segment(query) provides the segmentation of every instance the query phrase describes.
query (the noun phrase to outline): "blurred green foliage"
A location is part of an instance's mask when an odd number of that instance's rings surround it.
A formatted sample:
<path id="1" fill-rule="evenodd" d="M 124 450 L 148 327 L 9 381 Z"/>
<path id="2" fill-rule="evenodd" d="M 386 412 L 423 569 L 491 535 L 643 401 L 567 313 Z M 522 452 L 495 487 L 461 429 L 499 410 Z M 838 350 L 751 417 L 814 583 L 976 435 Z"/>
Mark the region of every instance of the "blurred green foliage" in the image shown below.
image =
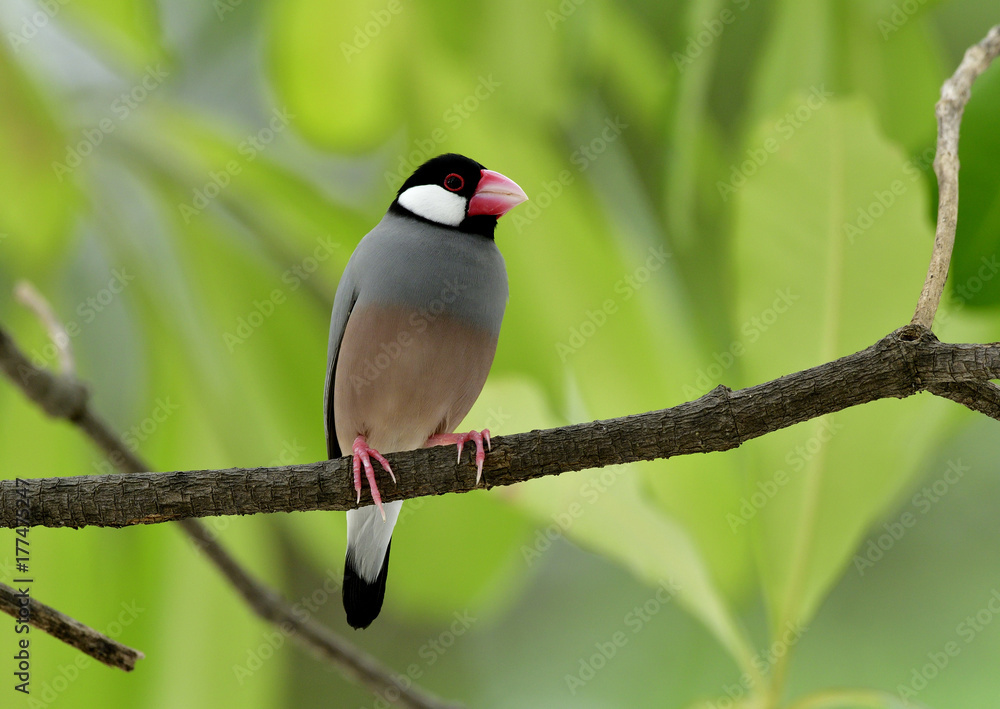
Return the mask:
<path id="1" fill-rule="evenodd" d="M 308 462 L 324 456 L 321 399 L 331 298 L 345 261 L 411 170 L 439 152 L 460 151 L 517 180 L 532 198 L 502 220 L 496 236 L 510 273 L 511 297 L 494 371 L 467 424 L 503 434 L 667 407 L 718 386 L 743 387 L 852 353 L 908 321 L 922 281 L 933 235 L 933 105 L 944 78 L 997 17 L 987 0 L 740 0 L 429 3 L 216 0 L 194 5 L 109 0 L 23 1 L 0 10 L 0 319 L 38 364 L 57 365 L 41 326 L 9 296 L 17 279 L 28 279 L 46 294 L 69 329 L 80 375 L 91 385 L 95 406 L 147 460 L 164 470 Z M 208 520 L 252 571 L 411 679 L 470 706 L 775 707 L 890 707 L 905 699 L 928 706 L 994 707 L 1000 624 L 991 627 L 998 590 L 997 441 L 990 423 L 928 395 L 845 411 L 756 440 L 734 452 L 563 475 L 504 490 L 408 502 L 396 532 L 386 611 L 364 634 L 346 629 L 337 592 L 346 536 L 342 514 L 324 513 Z M 14 623 L 0 623 L 3 707 L 240 707 L 383 706 L 254 617 L 175 529 L 153 526 L 122 530 L 31 530 L 33 595 L 147 653 L 131 676 L 98 666 L 49 637 L 32 634 L 32 696 L 13 692 Z M 976 83 L 963 127 L 961 212 L 951 287 L 935 328 L 942 340 L 990 342 L 1000 334 L 999 68 Z M 0 385 L 0 473 L 6 478 L 102 473 L 108 466 L 75 430 L 48 420 L 10 386 Z M 13 533 L 1 535 L 0 580 L 15 578 Z"/>

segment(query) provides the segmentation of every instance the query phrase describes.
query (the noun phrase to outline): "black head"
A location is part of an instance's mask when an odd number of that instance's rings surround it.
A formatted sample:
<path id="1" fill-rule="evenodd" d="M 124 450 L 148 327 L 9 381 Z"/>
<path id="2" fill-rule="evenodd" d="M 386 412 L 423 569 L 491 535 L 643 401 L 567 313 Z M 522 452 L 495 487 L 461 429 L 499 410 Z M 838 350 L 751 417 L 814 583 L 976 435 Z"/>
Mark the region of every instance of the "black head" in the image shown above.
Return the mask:
<path id="1" fill-rule="evenodd" d="M 500 174 L 486 169 L 479 163 L 461 155 L 450 153 L 433 158 L 422 165 L 403 183 L 390 207 L 390 211 L 430 223 L 492 238 L 498 217 L 527 198 L 523 191 L 512 181 Z"/>

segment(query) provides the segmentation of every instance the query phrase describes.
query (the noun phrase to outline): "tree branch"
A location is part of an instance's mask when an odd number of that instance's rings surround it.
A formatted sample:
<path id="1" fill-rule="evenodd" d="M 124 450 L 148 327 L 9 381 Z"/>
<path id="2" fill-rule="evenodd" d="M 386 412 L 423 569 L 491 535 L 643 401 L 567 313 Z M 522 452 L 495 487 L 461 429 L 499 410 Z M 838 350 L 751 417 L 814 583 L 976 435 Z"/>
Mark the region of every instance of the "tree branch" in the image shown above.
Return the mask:
<path id="1" fill-rule="evenodd" d="M 737 392 L 721 386 L 699 399 L 672 408 L 614 419 L 496 438 L 484 468 L 482 487 L 509 485 L 547 475 L 674 456 L 730 450 L 751 439 L 826 414 L 883 398 L 904 398 L 921 391 L 933 391 L 984 413 L 997 414 L 996 388 L 987 386 L 989 379 L 1000 377 L 1000 344 L 970 345 L 940 343 L 929 331 L 912 324 L 894 332 L 861 352 Z M 116 527 L 180 520 L 194 517 L 317 510 L 345 510 L 357 507 L 349 457 L 303 465 L 48 478 L 19 481 L 21 491 L 27 490 L 32 525 L 80 527 L 90 525 Z M 399 484 L 380 479 L 384 502 L 476 489 L 472 462 L 455 465 L 453 450 L 445 446 L 388 455 Z M 17 494 L 14 481 L 0 482 L 0 526 L 15 526 Z M 0 328 L 0 366 L 10 370 L 12 352 Z M 91 415 L 85 410 L 78 423 L 88 429 Z M 129 470 L 138 462 L 127 457 Z"/>
<path id="2" fill-rule="evenodd" d="M 201 523 L 193 519 L 184 519 L 180 525 L 213 564 L 218 568 L 258 616 L 279 626 L 282 631 L 339 668 L 343 674 L 393 703 L 414 709 L 447 709 L 456 705 L 443 703 L 409 681 L 401 682 L 374 658 L 315 621 L 295 614 L 287 602 L 249 574 L 239 564 Z M 106 424 L 89 407 L 86 388 L 74 379 L 35 367 L 20 350 L 5 330 L 0 326 L 0 369 L 19 387 L 28 398 L 38 404 L 51 416 L 65 419 L 81 428 L 123 474 L 109 477 L 131 480 L 134 473 L 149 470 L 149 466 L 128 449 Z M 52 634 L 104 662 L 108 649 L 87 635 L 85 631 L 103 638 L 87 627 L 42 604 L 32 601 L 32 614 L 36 606 L 56 616 L 47 616 L 41 609 L 39 618 L 51 617 Z M 27 526 L 35 526 L 30 512 L 37 504 L 36 489 L 22 486 L 20 490 L 22 504 L 26 493 L 29 507 Z M 19 608 L 0 599 L 0 610 L 16 616 Z M 0 484 L 14 489 L 16 481 L 4 480 Z M 21 509 L 22 519 L 11 526 L 26 526 Z M 141 653 L 119 646 L 141 658 Z"/>
<path id="3" fill-rule="evenodd" d="M 78 649 L 88 655 L 109 666 L 119 668 L 128 672 L 134 669 L 136 660 L 145 658 L 143 653 L 120 643 L 112 639 L 47 605 L 21 594 L 15 589 L 0 582 L 0 610 L 16 618 L 22 618 L 29 624 Z"/>
<path id="4" fill-rule="evenodd" d="M 925 282 L 911 323 L 931 329 L 941 298 L 949 269 L 955 238 L 958 217 L 959 129 L 964 109 L 970 97 L 972 82 L 985 71 L 1000 52 L 1000 24 L 990 30 L 982 41 L 967 50 L 957 70 L 942 86 L 941 98 L 936 105 L 938 133 L 934 166 L 939 188 L 938 217 L 933 251 Z"/>

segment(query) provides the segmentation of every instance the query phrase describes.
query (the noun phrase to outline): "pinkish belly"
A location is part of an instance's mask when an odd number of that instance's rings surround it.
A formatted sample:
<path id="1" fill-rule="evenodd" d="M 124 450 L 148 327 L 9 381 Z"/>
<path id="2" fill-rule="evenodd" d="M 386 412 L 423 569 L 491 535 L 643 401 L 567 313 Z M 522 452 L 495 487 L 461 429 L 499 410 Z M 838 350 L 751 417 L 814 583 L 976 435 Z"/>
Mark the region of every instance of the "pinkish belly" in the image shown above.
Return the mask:
<path id="1" fill-rule="evenodd" d="M 370 446 L 384 453 L 421 447 L 431 435 L 452 431 L 466 415 L 482 389 L 494 356 L 497 342 L 496 336 L 447 317 L 428 318 L 404 308 L 372 305 L 351 313 L 339 351 L 334 384 L 334 412 L 337 438 L 342 451 L 350 451 L 356 435 L 365 435 Z"/>

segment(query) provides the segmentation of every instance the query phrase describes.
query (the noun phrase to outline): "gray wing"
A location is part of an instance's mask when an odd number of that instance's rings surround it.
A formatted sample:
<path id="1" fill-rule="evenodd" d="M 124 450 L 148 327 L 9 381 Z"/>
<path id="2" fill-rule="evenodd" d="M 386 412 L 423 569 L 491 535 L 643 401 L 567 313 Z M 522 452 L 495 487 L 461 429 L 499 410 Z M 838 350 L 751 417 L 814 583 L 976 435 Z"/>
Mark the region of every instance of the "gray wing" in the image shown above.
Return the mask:
<path id="1" fill-rule="evenodd" d="M 353 256 L 348 262 L 337 288 L 331 318 L 328 348 L 328 360 L 324 393 L 324 406 L 326 426 L 326 436 L 328 455 L 330 459 L 341 457 L 343 453 L 340 448 L 336 433 L 333 401 L 335 372 L 341 343 L 349 317 L 357 300 L 359 284 L 355 274 L 356 268 L 355 260 Z"/>

